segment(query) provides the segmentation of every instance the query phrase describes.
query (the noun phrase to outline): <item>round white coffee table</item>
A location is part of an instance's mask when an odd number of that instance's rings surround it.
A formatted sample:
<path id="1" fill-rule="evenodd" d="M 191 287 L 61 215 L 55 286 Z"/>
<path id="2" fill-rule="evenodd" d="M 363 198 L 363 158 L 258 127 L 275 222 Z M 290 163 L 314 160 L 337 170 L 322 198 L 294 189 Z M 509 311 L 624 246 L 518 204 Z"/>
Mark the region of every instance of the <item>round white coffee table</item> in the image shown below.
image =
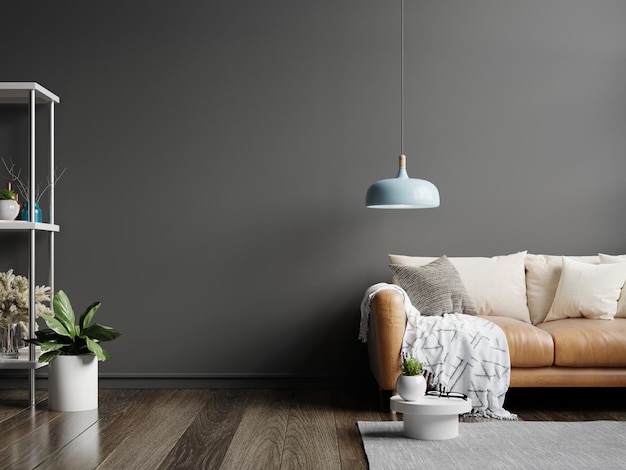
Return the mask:
<path id="1" fill-rule="evenodd" d="M 471 401 L 460 398 L 450 398 L 430 396 L 425 396 L 416 401 L 404 401 L 398 394 L 390 398 L 390 409 L 403 414 L 403 433 L 405 437 L 424 440 L 441 440 L 455 438 L 459 435 L 458 414 L 470 412 L 472 408 Z"/>

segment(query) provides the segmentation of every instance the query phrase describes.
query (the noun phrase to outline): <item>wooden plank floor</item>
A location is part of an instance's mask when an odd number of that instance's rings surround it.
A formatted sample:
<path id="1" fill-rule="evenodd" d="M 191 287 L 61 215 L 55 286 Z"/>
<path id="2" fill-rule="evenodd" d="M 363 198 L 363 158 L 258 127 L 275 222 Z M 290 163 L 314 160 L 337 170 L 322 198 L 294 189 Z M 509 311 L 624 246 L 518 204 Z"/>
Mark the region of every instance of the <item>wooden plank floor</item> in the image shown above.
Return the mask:
<path id="1" fill-rule="evenodd" d="M 377 392 L 370 390 L 250 390 L 166 389 L 162 390 L 100 390 L 99 410 L 76 413 L 48 412 L 45 392 L 38 392 L 36 407 L 25 408 L 26 395 L 24 391 L 0 391 L 0 469 L 173 469 L 367 469 L 367 463 L 356 424 L 360 420 L 394 420 L 402 417 L 379 411 Z M 524 420 L 626 420 L 626 406 L 620 389 L 577 390 L 573 389 L 531 390 L 510 390 L 505 406 Z"/>

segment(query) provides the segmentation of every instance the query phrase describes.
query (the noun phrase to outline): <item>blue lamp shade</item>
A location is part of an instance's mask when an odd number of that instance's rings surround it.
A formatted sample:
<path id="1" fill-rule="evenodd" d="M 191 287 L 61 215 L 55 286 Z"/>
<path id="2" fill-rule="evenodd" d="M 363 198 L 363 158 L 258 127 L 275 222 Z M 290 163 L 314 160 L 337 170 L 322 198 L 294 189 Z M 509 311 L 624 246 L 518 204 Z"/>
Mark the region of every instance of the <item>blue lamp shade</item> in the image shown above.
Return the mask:
<path id="1" fill-rule="evenodd" d="M 366 196 L 366 206 L 369 208 L 392 209 L 406 209 L 429 208 L 437 207 L 441 204 L 438 190 L 435 185 L 425 180 L 409 178 L 406 168 L 406 157 L 400 154 L 400 168 L 396 177 L 377 181 L 368 188 Z"/>

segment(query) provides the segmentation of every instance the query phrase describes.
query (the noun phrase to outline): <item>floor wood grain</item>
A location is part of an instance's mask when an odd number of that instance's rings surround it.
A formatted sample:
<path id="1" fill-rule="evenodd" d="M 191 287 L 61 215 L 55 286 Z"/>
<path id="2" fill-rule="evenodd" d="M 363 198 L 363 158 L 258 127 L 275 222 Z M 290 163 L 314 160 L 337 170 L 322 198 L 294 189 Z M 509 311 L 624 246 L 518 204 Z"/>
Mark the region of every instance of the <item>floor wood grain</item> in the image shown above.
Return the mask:
<path id="1" fill-rule="evenodd" d="M 159 468 L 167 469 L 172 468 L 219 468 L 222 461 L 232 441 L 234 435 L 241 421 L 243 414 L 247 407 L 249 393 L 238 390 L 224 390 L 222 391 L 210 391 L 203 406 L 196 410 L 196 417 L 183 435 L 169 453 Z"/>
<path id="2" fill-rule="evenodd" d="M 251 392 L 247 408 L 240 422 L 236 432 L 220 466 L 221 469 L 239 468 L 243 470 L 276 467 L 282 458 L 289 415 L 291 396 L 291 392 L 283 391 L 264 390 Z"/>
<path id="3" fill-rule="evenodd" d="M 330 394 L 327 392 L 316 391 L 312 392 L 303 392 L 293 399 L 290 409 L 285 439 L 281 468 L 291 469 L 295 468 L 326 469 L 330 470 L 340 468 L 340 458 Z"/>
<path id="4" fill-rule="evenodd" d="M 100 390 L 99 410 L 76 413 L 48 412 L 46 392 L 37 392 L 37 406 L 27 407 L 23 391 L 0 390 L 0 469 L 14 470 L 31 469 L 222 469 L 280 470 L 285 469 L 338 469 L 349 470 L 368 469 L 356 423 L 360 420 L 375 421 L 401 419 L 401 415 L 380 411 L 377 392 L 372 390 L 256 390 L 164 389 L 160 390 Z M 622 397 L 624 389 L 514 389 L 509 392 L 505 406 L 522 420 L 576 421 L 584 420 L 626 420 L 626 406 Z"/>

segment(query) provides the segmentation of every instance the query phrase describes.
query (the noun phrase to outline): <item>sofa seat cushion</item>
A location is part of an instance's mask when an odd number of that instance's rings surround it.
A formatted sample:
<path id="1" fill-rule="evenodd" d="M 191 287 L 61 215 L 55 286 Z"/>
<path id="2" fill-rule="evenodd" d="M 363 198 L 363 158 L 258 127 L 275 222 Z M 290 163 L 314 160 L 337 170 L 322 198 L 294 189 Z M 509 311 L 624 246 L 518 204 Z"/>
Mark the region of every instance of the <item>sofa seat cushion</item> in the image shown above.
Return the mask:
<path id="1" fill-rule="evenodd" d="M 585 318 L 569 318 L 538 324 L 538 328 L 550 334 L 554 340 L 555 358 L 554 365 L 572 367 L 626 367 L 626 319 L 619 318 L 612 320 L 589 319 Z"/>
<path id="2" fill-rule="evenodd" d="M 507 339 L 511 363 L 511 367 L 545 367 L 553 365 L 554 357 L 554 343 L 551 335 L 540 329 L 525 322 L 508 317 L 490 315 L 481 317 L 498 325 L 503 331 Z"/>

